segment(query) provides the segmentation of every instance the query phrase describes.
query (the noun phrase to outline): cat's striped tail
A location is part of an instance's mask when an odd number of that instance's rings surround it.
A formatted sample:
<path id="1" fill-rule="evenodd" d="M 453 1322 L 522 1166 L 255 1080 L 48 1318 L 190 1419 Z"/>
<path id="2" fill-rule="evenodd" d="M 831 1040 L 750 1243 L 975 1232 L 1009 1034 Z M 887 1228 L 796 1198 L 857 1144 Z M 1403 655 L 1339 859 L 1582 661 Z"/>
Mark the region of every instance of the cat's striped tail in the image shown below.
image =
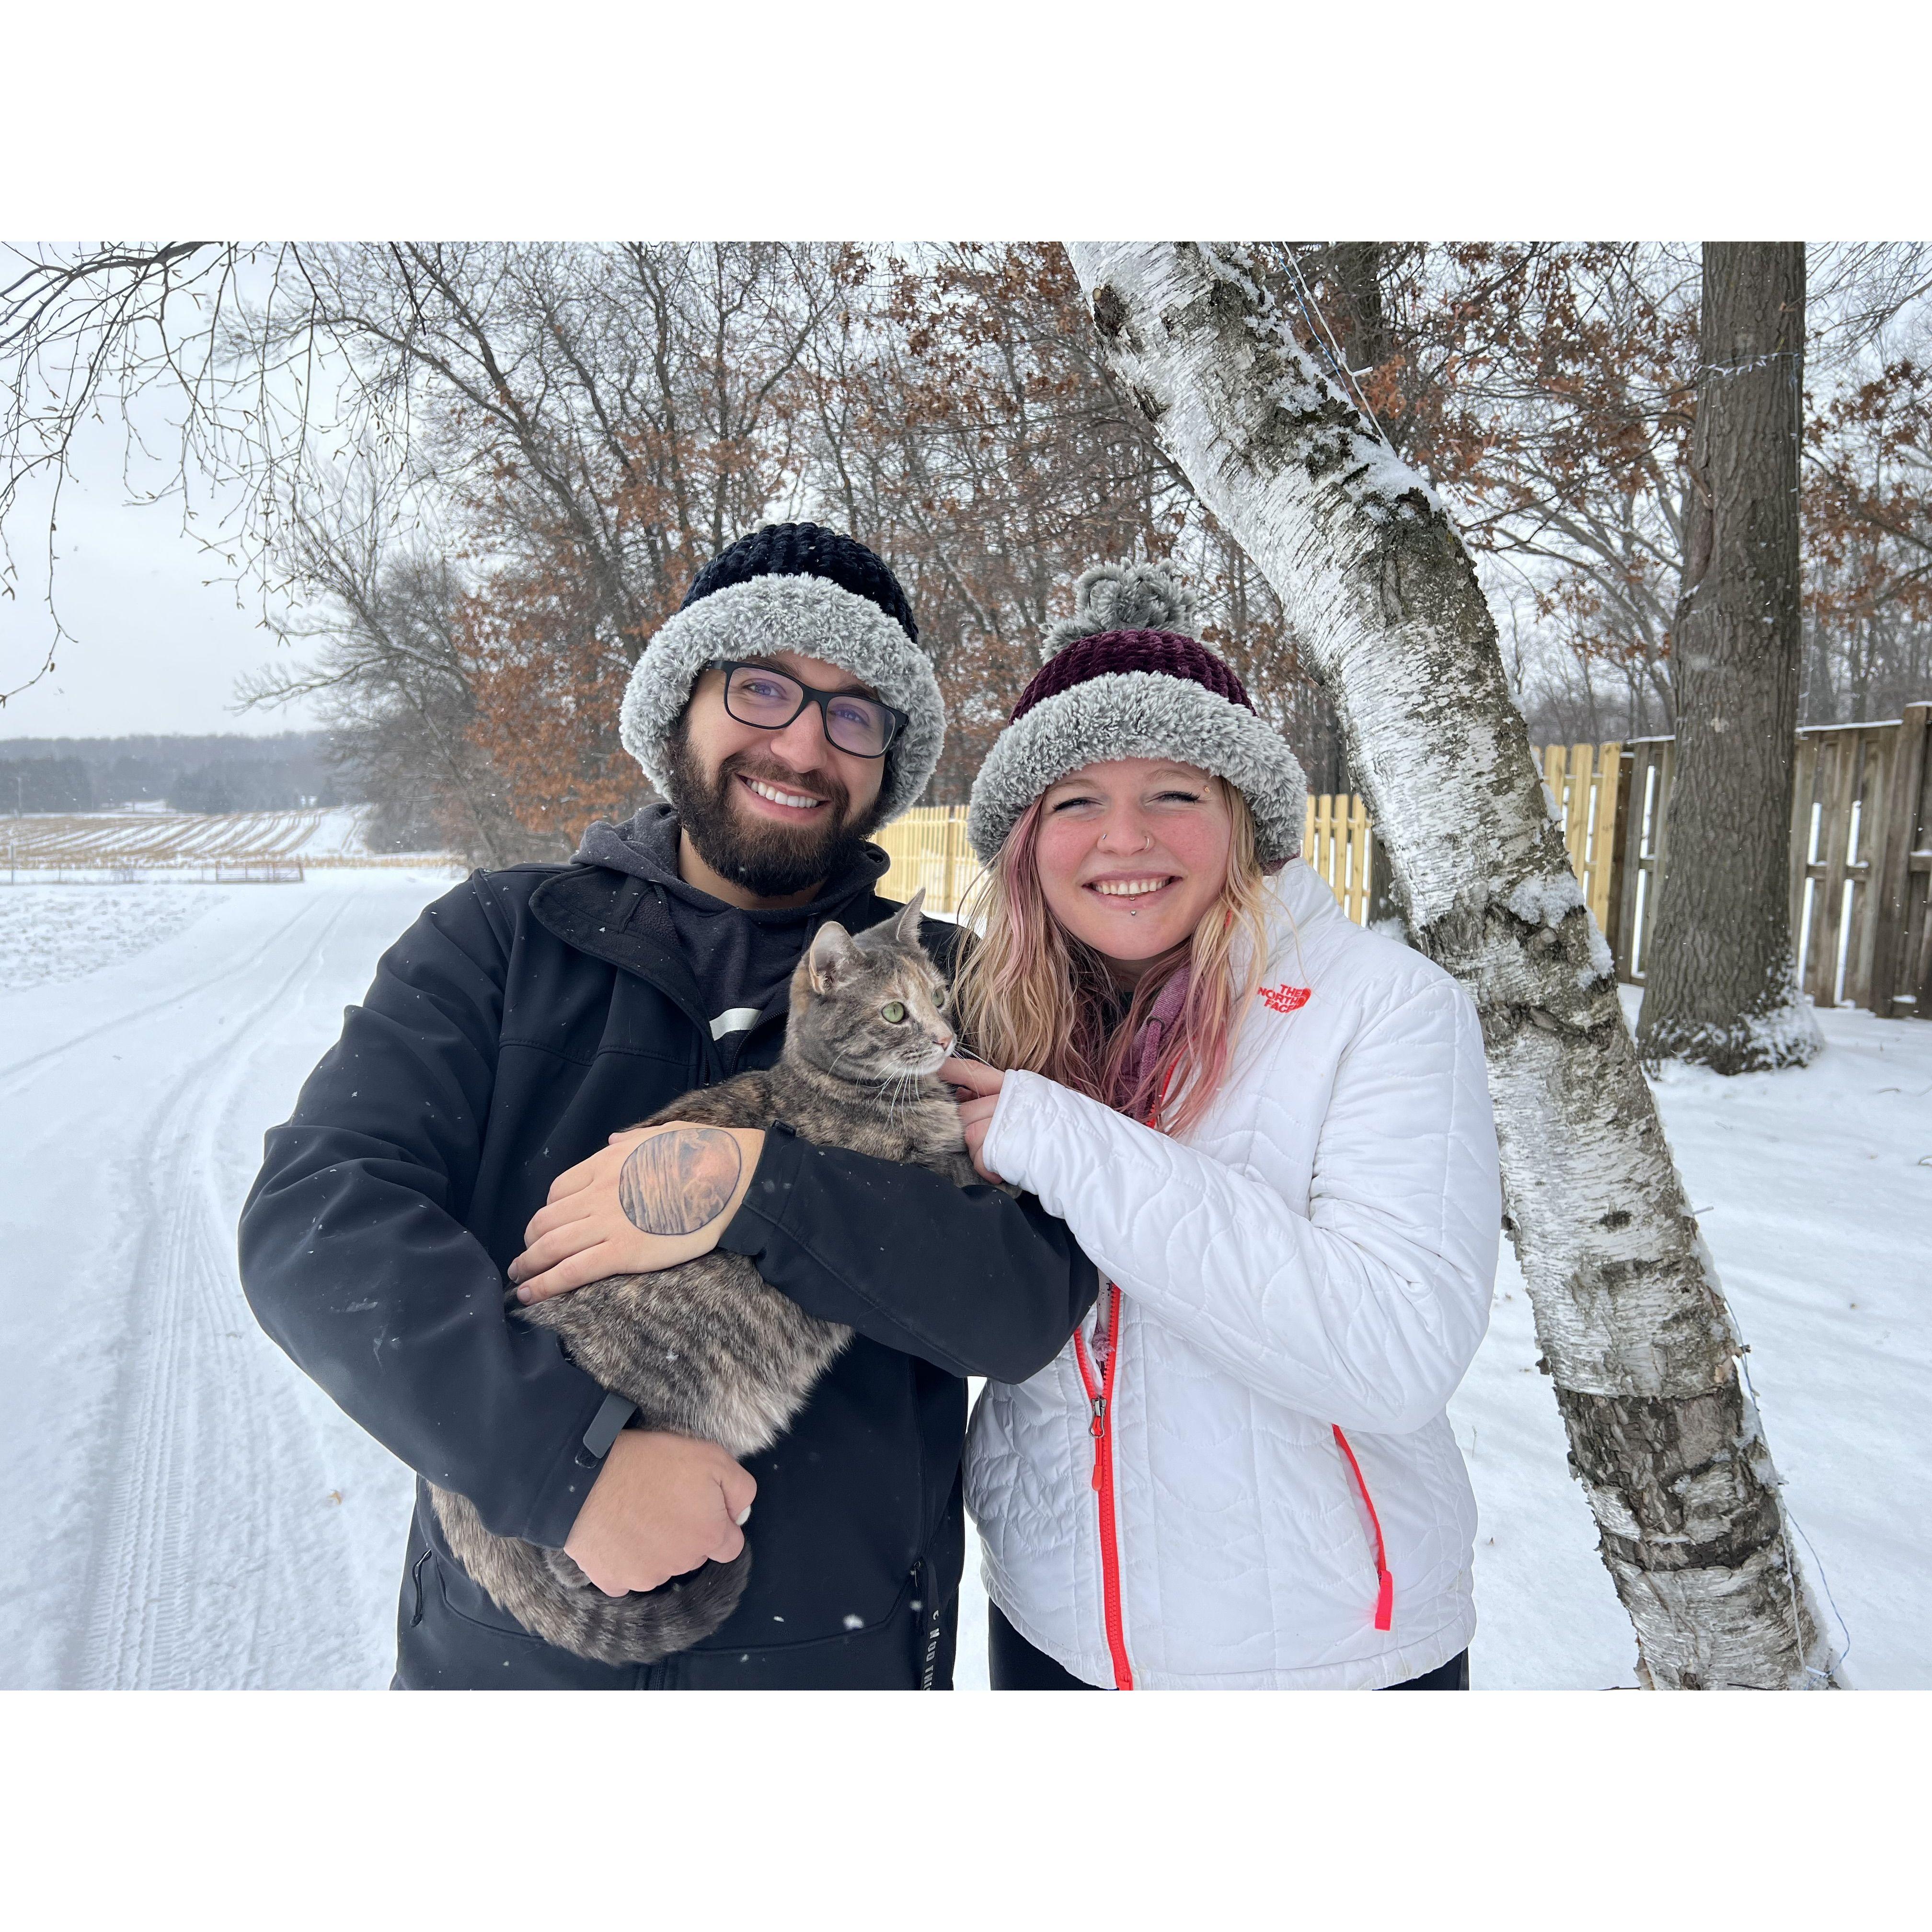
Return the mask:
<path id="1" fill-rule="evenodd" d="M 574 1654 L 610 1664 L 650 1664 L 698 1642 L 721 1627 L 737 1605 L 748 1582 L 752 1559 L 749 1543 L 728 1564 L 712 1562 L 652 1591 L 612 1598 L 592 1585 L 566 1554 L 490 1532 L 468 1499 L 430 1484 L 433 1504 L 449 1548 L 469 1575 L 502 1610 L 533 1635 Z"/>

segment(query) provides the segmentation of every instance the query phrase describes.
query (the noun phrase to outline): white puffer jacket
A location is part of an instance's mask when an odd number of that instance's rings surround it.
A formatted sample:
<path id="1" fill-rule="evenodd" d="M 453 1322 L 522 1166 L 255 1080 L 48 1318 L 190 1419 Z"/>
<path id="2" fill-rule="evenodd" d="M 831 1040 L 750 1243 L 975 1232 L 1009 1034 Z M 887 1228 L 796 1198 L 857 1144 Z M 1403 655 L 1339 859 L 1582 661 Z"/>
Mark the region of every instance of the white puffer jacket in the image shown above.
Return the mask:
<path id="1" fill-rule="evenodd" d="M 988 1384 L 973 1415 L 966 1478 L 991 1598 L 1024 1636 L 1088 1683 L 1114 1684 L 1118 1650 L 1136 1688 L 1378 1688 L 1442 1666 L 1471 1641 L 1474 1500 L 1444 1410 L 1485 1331 L 1500 1232 L 1498 1163 L 1478 1016 L 1463 989 L 1422 956 L 1347 921 L 1320 878 L 1297 860 L 1274 881 L 1270 966 L 1211 1112 L 1180 1142 L 1035 1074 L 1009 1073 L 983 1150 L 988 1166 L 1061 1216 L 1122 1299 L 1113 1391 L 1100 1437 L 1075 1344 L 1023 1384 Z M 1388 1629 L 1378 1630 L 1378 1538 L 1363 1484 L 1378 1522 L 1393 1591 Z M 1114 1520 L 1110 1565 L 1101 1528 L 1108 1502 Z"/>

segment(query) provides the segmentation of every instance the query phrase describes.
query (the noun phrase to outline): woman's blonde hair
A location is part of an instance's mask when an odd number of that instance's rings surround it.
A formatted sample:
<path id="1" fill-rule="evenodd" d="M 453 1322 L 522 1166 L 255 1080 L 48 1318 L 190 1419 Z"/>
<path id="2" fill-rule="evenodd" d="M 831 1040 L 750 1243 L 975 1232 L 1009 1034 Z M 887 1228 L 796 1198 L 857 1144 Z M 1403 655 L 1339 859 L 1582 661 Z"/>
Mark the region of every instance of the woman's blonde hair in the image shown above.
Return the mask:
<path id="1" fill-rule="evenodd" d="M 1145 1120 L 1156 1117 L 1168 1132 L 1183 1132 L 1201 1119 L 1226 1075 L 1240 1024 L 1253 1001 L 1267 962 L 1266 880 L 1257 858 L 1254 818 L 1242 792 L 1217 776 L 1211 779 L 1228 806 L 1232 831 L 1223 884 L 1188 939 L 1151 964 L 1136 985 L 1124 1012 L 1102 956 L 1067 931 L 1046 904 L 1034 850 L 1044 794 L 1019 818 L 962 910 L 962 923 L 984 926 L 981 937 L 968 945 L 956 992 L 962 1035 L 974 1051 L 995 1066 L 1034 1071 Z M 1178 1019 L 1165 1028 L 1152 1063 L 1140 1066 L 1138 1042 L 1162 992 L 1183 970 L 1190 976 Z"/>

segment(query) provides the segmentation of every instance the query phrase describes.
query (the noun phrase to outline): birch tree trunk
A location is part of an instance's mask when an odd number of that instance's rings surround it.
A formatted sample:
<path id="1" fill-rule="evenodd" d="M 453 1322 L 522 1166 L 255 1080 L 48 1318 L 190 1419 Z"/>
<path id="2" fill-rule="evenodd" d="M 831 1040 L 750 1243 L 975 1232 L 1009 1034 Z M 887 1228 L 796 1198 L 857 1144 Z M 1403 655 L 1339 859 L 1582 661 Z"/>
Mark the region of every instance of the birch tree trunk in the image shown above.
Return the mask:
<path id="1" fill-rule="evenodd" d="M 1706 243 L 1703 250 L 1700 367 L 1683 586 L 1672 640 L 1677 742 L 1668 845 L 1658 887 L 1637 1042 L 1646 1058 L 1680 1056 L 1728 1074 L 1807 1064 L 1822 1045 L 1816 1020 L 1797 985 L 1790 923 L 1790 838 L 1802 654 L 1798 495 L 1805 304 L 1805 258 L 1803 243 Z"/>
<path id="2" fill-rule="evenodd" d="M 1552 818 L 1470 559 L 1430 484 L 1388 448 L 1333 380 L 1301 351 L 1240 251 L 1212 244 L 1069 244 L 1106 353 L 1197 491 L 1274 584 L 1341 712 L 1351 767 L 1366 796 L 1416 943 L 1470 988 L 1481 1014 L 1505 1178 L 1506 1222 L 1530 1290 L 1540 1342 L 1616 1587 L 1636 1629 L 1642 1676 L 1656 1688 L 1804 1688 L 1828 1684 L 1834 1663 L 1787 1538 L 1775 1472 L 1738 1370 L 1739 1342 L 1686 1200 L 1617 1000 L 1610 955 L 1586 908 Z"/>

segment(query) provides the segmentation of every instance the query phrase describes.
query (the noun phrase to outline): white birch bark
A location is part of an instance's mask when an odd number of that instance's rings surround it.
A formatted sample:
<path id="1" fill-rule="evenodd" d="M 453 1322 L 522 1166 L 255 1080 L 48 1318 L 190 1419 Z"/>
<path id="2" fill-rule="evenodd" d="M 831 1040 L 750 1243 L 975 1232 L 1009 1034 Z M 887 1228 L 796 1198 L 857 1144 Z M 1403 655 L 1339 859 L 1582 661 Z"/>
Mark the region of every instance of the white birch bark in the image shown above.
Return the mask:
<path id="1" fill-rule="evenodd" d="M 1339 708 L 1354 772 L 1375 820 L 1415 943 L 1469 988 L 1481 1012 L 1506 1184 L 1506 1222 L 1532 1295 L 1539 1340 L 1615 1585 L 1636 1629 L 1642 1674 L 1657 1688 L 1810 1688 L 1832 1683 L 1834 1661 L 1789 1540 L 1768 1450 L 1739 1372 L 1738 1338 L 1682 1189 L 1616 997 L 1611 958 L 1571 872 L 1504 672 L 1494 625 L 1462 544 L 1428 481 L 1399 458 L 1293 339 L 1238 248 L 1187 244 L 1069 245 L 1107 356 L 1200 496 L 1269 578 Z"/>

